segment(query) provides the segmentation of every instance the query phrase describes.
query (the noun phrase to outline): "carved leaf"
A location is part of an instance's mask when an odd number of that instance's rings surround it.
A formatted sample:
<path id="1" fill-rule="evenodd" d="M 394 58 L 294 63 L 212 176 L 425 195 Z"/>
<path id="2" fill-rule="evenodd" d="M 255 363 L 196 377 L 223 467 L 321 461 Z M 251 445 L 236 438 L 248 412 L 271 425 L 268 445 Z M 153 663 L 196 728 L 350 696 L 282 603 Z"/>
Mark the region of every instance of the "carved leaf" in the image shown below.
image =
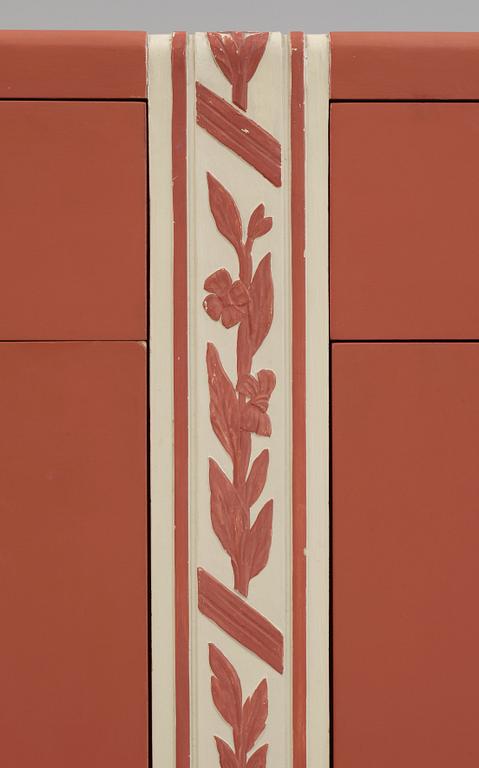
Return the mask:
<path id="1" fill-rule="evenodd" d="M 242 224 L 240 214 L 231 194 L 223 186 L 209 171 L 207 175 L 210 208 L 219 232 L 236 248 L 241 247 L 242 241 Z"/>
<path id="2" fill-rule="evenodd" d="M 267 449 L 264 449 L 256 458 L 253 463 L 246 482 L 246 502 L 250 508 L 257 500 L 263 491 L 266 480 L 269 463 L 269 453 Z"/>
<path id="3" fill-rule="evenodd" d="M 234 730 L 240 730 L 243 715 L 242 710 L 242 692 L 240 680 L 233 666 L 217 647 L 213 643 L 209 643 L 209 662 L 213 675 L 211 678 L 211 688 L 213 700 L 217 709 L 224 719 L 231 725 Z"/>
<path id="4" fill-rule="evenodd" d="M 228 81 L 232 84 L 233 74 L 229 58 L 224 46 L 222 36 L 219 32 L 209 32 L 207 35 L 211 50 L 215 60 L 221 70 Z"/>
<path id="5" fill-rule="evenodd" d="M 221 768 L 265 768 L 268 745 L 263 745 L 246 761 L 246 757 L 265 727 L 268 714 L 268 690 L 266 678 L 261 681 L 252 695 L 242 705 L 242 690 L 240 681 L 237 673 L 233 666 L 214 644 L 209 643 L 209 661 L 213 675 L 211 679 L 211 688 L 214 704 L 221 715 L 232 728 L 235 748 L 235 753 L 229 745 L 220 738 L 215 736 Z"/>
<path id="6" fill-rule="evenodd" d="M 228 57 L 232 74 L 232 79 L 230 82 L 234 85 L 240 74 L 242 69 L 242 64 L 241 53 L 243 41 L 245 36 L 244 33 L 238 32 L 233 32 L 229 33 L 223 33 L 223 44 Z"/>
<path id="7" fill-rule="evenodd" d="M 242 500 L 231 482 L 214 460 L 210 458 L 209 463 L 209 473 L 211 516 L 212 526 L 223 547 L 232 559 L 236 561 L 244 531 L 249 528 L 248 512 L 245 508 Z"/>
<path id="8" fill-rule="evenodd" d="M 263 679 L 258 686 L 251 697 L 246 698 L 243 708 L 243 745 L 247 753 L 251 750 L 259 736 L 265 728 L 268 711 L 268 691 L 266 679 Z"/>
<path id="9" fill-rule="evenodd" d="M 265 768 L 268 748 L 268 744 L 262 746 L 255 752 L 251 756 L 247 761 L 246 768 Z"/>
<path id="10" fill-rule="evenodd" d="M 250 342 L 251 346 L 250 351 L 253 356 L 258 349 L 269 331 L 273 317 L 273 308 L 274 296 L 271 266 L 271 254 L 267 253 L 260 262 L 253 277 L 250 290 L 251 307 L 250 314 Z"/>
<path id="11" fill-rule="evenodd" d="M 268 560 L 271 546 L 272 534 L 273 500 L 269 500 L 262 508 L 257 517 L 251 529 L 248 541 L 250 568 L 250 579 L 254 577 L 260 573 L 266 565 Z"/>
<path id="12" fill-rule="evenodd" d="M 247 36 L 243 46 L 243 59 L 245 63 L 246 78 L 248 81 L 252 78 L 256 71 L 260 61 L 263 56 L 268 40 L 269 34 L 267 31 L 262 33 L 254 33 Z"/>
<path id="13" fill-rule="evenodd" d="M 208 343 L 206 357 L 210 397 L 210 419 L 214 432 L 229 455 L 233 458 L 237 449 L 240 424 L 239 405 L 234 386 L 223 367 L 217 349 L 212 343 Z"/>
<path id="14" fill-rule="evenodd" d="M 238 768 L 238 762 L 236 757 L 230 746 L 216 735 L 215 739 L 218 751 L 220 762 L 221 768 Z M 258 766 L 261 766 L 261 763 L 258 763 Z"/>
<path id="15" fill-rule="evenodd" d="M 264 204 L 260 204 L 252 213 L 248 225 L 247 236 L 251 239 L 255 239 L 262 236 L 271 230 L 272 226 L 272 217 L 264 217 L 265 209 Z"/>

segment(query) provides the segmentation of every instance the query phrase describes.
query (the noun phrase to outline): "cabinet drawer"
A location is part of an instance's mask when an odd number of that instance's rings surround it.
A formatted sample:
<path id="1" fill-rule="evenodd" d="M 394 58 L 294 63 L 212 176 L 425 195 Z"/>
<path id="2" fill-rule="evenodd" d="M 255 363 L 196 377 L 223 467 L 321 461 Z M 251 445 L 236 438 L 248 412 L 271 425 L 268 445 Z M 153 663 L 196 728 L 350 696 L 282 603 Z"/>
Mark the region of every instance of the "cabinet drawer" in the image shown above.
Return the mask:
<path id="1" fill-rule="evenodd" d="M 478 205 L 479 181 L 479 103 L 332 103 L 331 108 L 331 335 L 336 339 L 479 339 L 479 224 Z"/>
<path id="2" fill-rule="evenodd" d="M 0 101 L 0 335 L 0 339 L 144 339 L 146 311 L 146 108 L 144 102 L 84 101 Z"/>

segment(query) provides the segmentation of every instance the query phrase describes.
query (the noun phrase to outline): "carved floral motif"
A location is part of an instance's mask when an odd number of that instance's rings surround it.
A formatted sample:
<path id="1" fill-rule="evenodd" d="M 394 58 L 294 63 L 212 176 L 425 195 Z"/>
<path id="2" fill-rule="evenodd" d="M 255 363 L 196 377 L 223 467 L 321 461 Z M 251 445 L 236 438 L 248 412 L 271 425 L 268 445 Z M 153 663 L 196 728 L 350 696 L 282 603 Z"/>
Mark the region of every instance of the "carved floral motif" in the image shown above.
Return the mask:
<path id="1" fill-rule="evenodd" d="M 265 728 L 268 711 L 268 691 L 266 678 L 261 681 L 251 696 L 243 703 L 242 687 L 237 673 L 234 667 L 212 642 L 209 646 L 209 661 L 212 672 L 211 683 L 212 698 L 219 713 L 232 728 L 234 749 L 220 737 L 215 737 L 221 768 L 265 768 L 268 745 L 260 746 L 248 759 L 248 754 Z"/>
<path id="2" fill-rule="evenodd" d="M 234 284 L 228 271 L 224 269 L 220 269 L 215 272 L 205 281 L 204 286 L 205 290 L 213 292 L 204 299 L 204 307 L 209 316 L 216 321 L 220 318 L 225 328 L 230 328 L 237 324 L 247 312 L 246 306 L 249 298 L 247 290 L 241 280 L 236 280 Z"/>
<path id="3" fill-rule="evenodd" d="M 232 102 L 246 112 L 247 106 L 247 91 L 248 83 L 255 73 L 265 50 L 269 35 L 268 32 L 247 34 L 243 32 L 209 32 L 208 38 L 212 53 L 217 64 L 226 78 L 232 84 Z"/>
<path id="4" fill-rule="evenodd" d="M 264 489 L 269 465 L 269 452 L 265 448 L 251 463 L 252 435 L 271 436 L 272 426 L 267 410 L 276 379 L 273 371 L 262 369 L 255 376 L 251 372 L 254 356 L 270 329 L 273 315 L 273 289 L 270 254 L 265 255 L 253 273 L 252 247 L 255 241 L 271 229 L 273 219 L 265 216 L 264 205 L 260 204 L 250 216 L 245 240 L 240 213 L 231 195 L 212 175 L 208 174 L 209 203 L 218 231 L 231 243 L 238 257 L 239 275 L 235 282 L 225 268 L 218 270 L 207 278 L 204 284 L 205 290 L 212 292 L 204 299 L 205 310 L 212 319 L 221 321 L 227 329 L 237 324 L 237 381 L 235 386 L 224 369 L 217 348 L 208 343 L 206 358 L 210 398 L 210 420 L 215 434 L 232 461 L 233 477 L 229 478 L 214 459 L 210 459 L 209 479 L 211 498 L 211 519 L 214 531 L 231 559 L 235 589 L 247 597 L 250 580 L 260 573 L 268 561 L 272 532 L 273 500 L 266 501 L 251 526 L 250 511 Z"/>
<path id="5" fill-rule="evenodd" d="M 255 241 L 272 230 L 272 218 L 265 215 L 265 207 L 260 203 L 251 214 L 244 234 L 241 216 L 233 197 L 212 174 L 207 173 L 210 209 L 218 231 L 234 248 L 238 261 L 238 275 L 233 275 L 223 267 L 206 277 L 203 305 L 208 316 L 228 329 L 236 327 L 236 382 L 232 381 L 222 363 L 219 351 L 214 344 L 208 342 L 206 356 L 212 429 L 231 461 L 232 469 L 230 477 L 213 458 L 209 458 L 210 513 L 213 530 L 231 560 L 235 590 L 247 598 L 250 581 L 264 569 L 268 561 L 272 538 L 273 500 L 269 499 L 251 522 L 251 509 L 265 489 L 269 465 L 269 451 L 265 448 L 252 460 L 252 434 L 270 438 L 273 428 L 267 408 L 277 380 L 274 372 L 266 369 L 253 370 L 254 356 L 264 341 L 272 325 L 274 297 L 270 253 L 265 254 L 254 269 L 252 253 Z M 268 33 L 231 33 L 208 33 L 209 44 L 216 63 L 232 86 L 232 100 L 237 109 L 200 83 L 196 83 L 197 123 L 276 186 L 281 187 L 281 146 L 275 138 L 239 110 L 247 110 L 247 89 L 262 57 L 269 37 Z M 268 684 L 264 678 L 251 696 L 243 703 L 240 679 L 234 667 L 214 644 L 210 644 L 211 692 L 216 709 L 233 729 L 233 746 L 215 735 L 220 768 L 266 768 L 268 745 L 264 744 L 251 753 L 266 724 L 268 713 Z M 283 673 L 283 635 L 268 620 L 204 570 L 198 567 L 198 608 L 208 617 L 279 672 Z"/>

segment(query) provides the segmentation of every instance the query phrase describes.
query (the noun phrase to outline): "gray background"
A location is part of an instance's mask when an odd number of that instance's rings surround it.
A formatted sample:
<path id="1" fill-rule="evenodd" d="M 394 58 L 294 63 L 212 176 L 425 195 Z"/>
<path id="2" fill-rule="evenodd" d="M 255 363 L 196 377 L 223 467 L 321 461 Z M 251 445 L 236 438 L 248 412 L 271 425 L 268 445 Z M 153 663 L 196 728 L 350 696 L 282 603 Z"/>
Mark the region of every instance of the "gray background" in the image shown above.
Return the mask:
<path id="1" fill-rule="evenodd" d="M 151 32 L 167 32 L 180 29 L 190 31 L 241 29 L 248 30 L 306 30 L 313 33 L 337 30 L 423 30 L 479 31 L 479 0 L 355 0 L 130 0 L 0 0 L 0 29 L 141 29 Z"/>

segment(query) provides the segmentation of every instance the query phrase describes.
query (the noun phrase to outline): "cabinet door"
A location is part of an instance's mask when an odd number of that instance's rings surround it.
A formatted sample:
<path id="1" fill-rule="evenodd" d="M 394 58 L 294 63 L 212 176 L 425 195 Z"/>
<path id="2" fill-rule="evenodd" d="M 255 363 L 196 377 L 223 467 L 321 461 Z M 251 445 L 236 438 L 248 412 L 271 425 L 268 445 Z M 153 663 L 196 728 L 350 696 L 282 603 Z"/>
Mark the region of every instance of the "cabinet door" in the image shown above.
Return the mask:
<path id="1" fill-rule="evenodd" d="M 18 768 L 86 768 L 147 768 L 148 708 L 146 414 L 145 345 L 137 342 L 35 343 L 0 343 L 0 611 L 2 627 L 0 641 L 0 738 L 2 763 Z"/>
<path id="2" fill-rule="evenodd" d="M 334 764 L 338 768 L 404 767 L 473 768 L 479 764 L 477 717 L 479 705 L 479 615 L 477 609 L 479 526 L 479 343 L 337 343 L 332 346 L 332 418 L 333 706 Z"/>
<path id="3" fill-rule="evenodd" d="M 477 724 L 479 689 L 477 586 L 479 579 L 479 477 L 476 464 L 479 453 L 479 280 L 477 195 L 479 172 L 479 116 L 477 68 L 469 66 L 479 55 L 478 35 L 404 35 L 334 36 L 332 97 L 330 116 L 330 263 L 332 364 L 332 606 L 333 744 L 335 768 L 423 768 L 427 766 L 472 768 L 479 763 Z"/>

